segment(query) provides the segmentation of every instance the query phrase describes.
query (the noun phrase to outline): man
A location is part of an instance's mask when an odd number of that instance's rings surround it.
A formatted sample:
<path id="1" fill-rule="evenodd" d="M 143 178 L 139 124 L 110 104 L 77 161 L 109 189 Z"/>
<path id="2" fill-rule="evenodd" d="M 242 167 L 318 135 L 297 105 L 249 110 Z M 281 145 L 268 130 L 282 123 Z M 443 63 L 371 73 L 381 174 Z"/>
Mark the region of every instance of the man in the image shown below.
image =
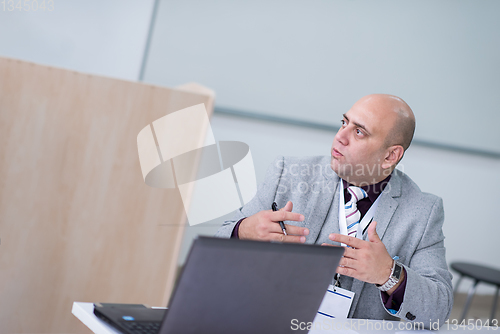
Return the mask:
<path id="1" fill-rule="evenodd" d="M 279 157 L 268 171 L 266 178 L 253 200 L 240 209 L 232 221 L 226 221 L 216 234 L 222 237 L 237 237 L 241 239 L 270 240 L 328 245 L 347 245 L 344 256 L 337 270 L 341 287 L 356 293 L 348 316 L 356 318 L 383 319 L 395 320 L 399 318 L 409 321 L 423 322 L 427 328 L 438 321 L 441 325 L 448 318 L 453 302 L 451 275 L 446 267 L 443 228 L 444 214 L 442 201 L 439 197 L 422 192 L 408 176 L 395 168 L 411 142 L 415 127 L 415 118 L 409 106 L 399 97 L 382 94 L 363 96 L 343 117 L 342 124 L 333 141 L 330 157 L 317 157 L 299 158 Z M 287 236 L 282 231 L 277 221 L 288 221 L 286 225 Z M 270 210 L 273 201 L 284 208 L 276 212 Z"/>

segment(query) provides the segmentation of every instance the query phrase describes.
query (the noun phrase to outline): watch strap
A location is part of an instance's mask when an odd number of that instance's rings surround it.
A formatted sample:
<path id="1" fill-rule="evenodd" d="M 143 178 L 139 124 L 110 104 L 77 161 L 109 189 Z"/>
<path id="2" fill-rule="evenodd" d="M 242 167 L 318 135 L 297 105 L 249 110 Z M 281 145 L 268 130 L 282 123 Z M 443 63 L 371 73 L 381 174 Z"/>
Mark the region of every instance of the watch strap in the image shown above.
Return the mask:
<path id="1" fill-rule="evenodd" d="M 393 266 L 391 272 L 391 274 L 388 280 L 382 285 L 380 285 L 376 284 L 376 286 L 380 291 L 385 292 L 389 290 L 395 286 L 399 281 L 402 269 L 402 267 L 399 263 L 394 260 Z M 399 274 L 396 278 L 395 274 L 395 270 L 397 265 L 399 267 Z"/>

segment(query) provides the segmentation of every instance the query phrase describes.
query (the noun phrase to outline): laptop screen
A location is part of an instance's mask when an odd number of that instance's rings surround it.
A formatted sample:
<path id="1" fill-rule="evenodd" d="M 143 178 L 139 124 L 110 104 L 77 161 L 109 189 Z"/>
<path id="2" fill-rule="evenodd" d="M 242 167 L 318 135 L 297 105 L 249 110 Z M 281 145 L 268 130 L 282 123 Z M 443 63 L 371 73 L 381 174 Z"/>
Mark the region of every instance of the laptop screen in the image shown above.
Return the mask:
<path id="1" fill-rule="evenodd" d="M 297 333 L 292 328 L 292 319 L 308 322 L 313 320 L 334 274 L 344 250 L 340 247 L 329 247 L 313 245 L 276 243 L 205 237 L 199 237 L 194 242 L 176 288 L 170 300 L 169 308 L 160 330 L 160 334 L 175 333 L 199 333 L 203 332 L 220 333 Z"/>

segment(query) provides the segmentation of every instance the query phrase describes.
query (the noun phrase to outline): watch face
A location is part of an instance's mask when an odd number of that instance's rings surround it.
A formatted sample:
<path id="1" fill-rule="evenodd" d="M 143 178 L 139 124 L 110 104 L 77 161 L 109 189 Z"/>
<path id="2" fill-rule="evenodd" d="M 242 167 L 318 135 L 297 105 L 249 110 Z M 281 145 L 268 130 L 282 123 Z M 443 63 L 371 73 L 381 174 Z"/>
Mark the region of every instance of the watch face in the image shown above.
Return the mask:
<path id="1" fill-rule="evenodd" d="M 394 270 L 394 271 L 392 276 L 396 278 L 398 281 L 399 279 L 401 274 L 402 266 L 398 264 L 396 264 Z"/>

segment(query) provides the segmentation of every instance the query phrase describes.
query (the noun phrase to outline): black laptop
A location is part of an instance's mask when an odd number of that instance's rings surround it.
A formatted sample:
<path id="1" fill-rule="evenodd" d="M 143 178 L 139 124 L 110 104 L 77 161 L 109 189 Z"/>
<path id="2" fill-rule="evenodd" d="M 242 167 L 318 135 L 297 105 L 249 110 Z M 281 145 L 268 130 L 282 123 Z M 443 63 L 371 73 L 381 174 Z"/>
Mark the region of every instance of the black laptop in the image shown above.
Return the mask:
<path id="1" fill-rule="evenodd" d="M 322 301 L 344 251 L 343 247 L 332 247 L 313 245 L 277 243 L 205 237 L 195 239 L 176 287 L 170 299 L 168 309 L 152 309 L 143 305 L 123 304 L 95 304 L 94 314 L 112 325 L 121 332 L 131 334 L 148 332 L 161 334 L 180 333 L 298 333 L 291 327 L 293 318 L 300 322 L 312 322 Z"/>

